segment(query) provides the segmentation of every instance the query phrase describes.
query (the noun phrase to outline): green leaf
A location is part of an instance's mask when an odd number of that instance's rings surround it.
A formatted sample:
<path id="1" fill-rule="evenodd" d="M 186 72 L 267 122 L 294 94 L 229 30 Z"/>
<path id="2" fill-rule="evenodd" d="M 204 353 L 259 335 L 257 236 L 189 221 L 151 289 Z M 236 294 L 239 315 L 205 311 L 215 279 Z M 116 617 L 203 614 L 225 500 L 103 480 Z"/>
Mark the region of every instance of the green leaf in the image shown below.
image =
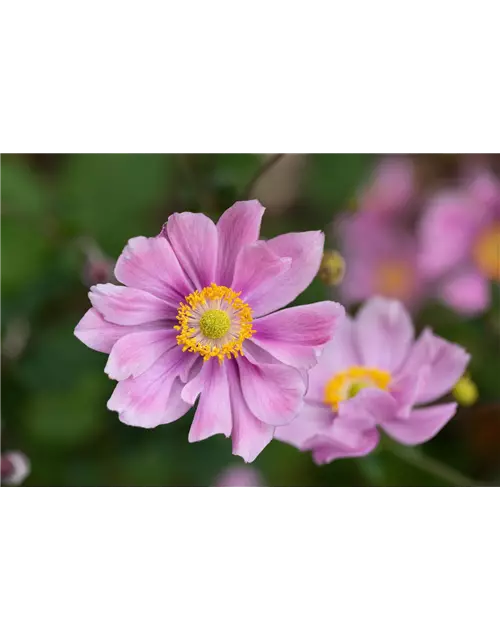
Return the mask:
<path id="1" fill-rule="evenodd" d="M 1 163 L 1 190 L 2 214 L 12 215 L 25 221 L 40 220 L 48 213 L 50 205 L 49 188 L 43 177 L 38 174 L 22 159 L 3 155 Z"/>
<path id="2" fill-rule="evenodd" d="M 41 445 L 66 448 L 79 447 L 93 441 L 99 434 L 104 424 L 104 416 L 106 399 L 108 392 L 104 377 L 100 374 L 85 377 L 69 389 L 64 391 L 38 392 L 30 396 L 25 408 L 24 427 L 28 436 Z"/>
<path id="3" fill-rule="evenodd" d="M 373 156 L 366 154 L 315 154 L 311 156 L 305 186 L 306 192 L 314 203 L 319 207 L 324 208 L 330 218 L 334 212 L 347 206 L 367 177 L 373 162 Z"/>
<path id="4" fill-rule="evenodd" d="M 1 235 L 1 245 L 2 249 L 1 266 L 2 297 L 27 286 L 38 278 L 49 256 L 49 247 L 47 239 L 42 233 L 26 224 L 22 219 L 2 216 Z"/>
<path id="5" fill-rule="evenodd" d="M 109 154 L 99 155 L 71 155 L 60 178 L 59 208 L 62 219 L 66 221 L 73 233 L 89 235 L 97 240 L 103 249 L 111 255 L 117 255 L 130 237 L 137 235 L 155 235 L 159 232 L 162 221 L 160 212 L 170 191 L 171 165 L 172 157 L 167 155 L 149 154 Z"/>

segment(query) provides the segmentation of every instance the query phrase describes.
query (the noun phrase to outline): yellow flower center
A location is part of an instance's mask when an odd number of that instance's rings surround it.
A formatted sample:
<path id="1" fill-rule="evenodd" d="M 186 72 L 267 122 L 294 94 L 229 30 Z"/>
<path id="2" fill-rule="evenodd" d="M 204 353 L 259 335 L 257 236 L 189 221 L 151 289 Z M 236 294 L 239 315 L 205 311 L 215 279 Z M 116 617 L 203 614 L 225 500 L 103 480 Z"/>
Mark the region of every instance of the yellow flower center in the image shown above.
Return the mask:
<path id="1" fill-rule="evenodd" d="M 185 302 L 179 304 L 177 319 L 179 324 L 174 327 L 178 332 L 177 343 L 186 351 L 199 353 L 206 360 L 212 357 L 218 357 L 220 362 L 226 357 L 243 355 L 242 345 L 244 340 L 252 336 L 255 332 L 252 327 L 252 311 L 249 305 L 241 300 L 240 294 L 227 287 L 213 283 L 200 291 L 196 290 L 185 298 Z"/>
<path id="2" fill-rule="evenodd" d="M 330 405 L 334 411 L 338 411 L 339 403 L 356 396 L 360 390 L 369 387 L 387 390 L 391 381 L 391 376 L 389 372 L 383 370 L 361 366 L 353 366 L 336 374 L 330 379 L 325 388 L 324 395 L 324 400 L 325 404 Z"/>
<path id="3" fill-rule="evenodd" d="M 412 286 L 414 281 L 414 272 L 410 265 L 400 260 L 387 260 L 380 263 L 376 269 L 374 286 L 376 293 L 389 297 L 402 298 L 406 295 Z"/>
<path id="4" fill-rule="evenodd" d="M 221 338 L 226 335 L 230 328 L 231 322 L 228 313 L 220 309 L 212 309 L 204 312 L 199 321 L 199 325 L 201 332 L 206 338 L 217 339 Z"/>
<path id="5" fill-rule="evenodd" d="M 478 267 L 489 279 L 493 280 L 500 281 L 500 223 L 494 223 L 480 235 L 473 248 L 473 257 L 475 262 Z"/>

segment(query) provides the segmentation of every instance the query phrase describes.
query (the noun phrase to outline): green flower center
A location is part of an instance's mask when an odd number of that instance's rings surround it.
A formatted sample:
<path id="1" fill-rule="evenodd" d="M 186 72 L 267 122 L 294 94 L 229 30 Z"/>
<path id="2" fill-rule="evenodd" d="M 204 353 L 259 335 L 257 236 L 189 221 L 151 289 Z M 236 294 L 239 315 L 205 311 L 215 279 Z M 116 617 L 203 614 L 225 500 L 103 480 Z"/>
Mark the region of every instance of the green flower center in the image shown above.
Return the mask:
<path id="1" fill-rule="evenodd" d="M 230 329 L 231 323 L 229 316 L 225 311 L 218 309 L 213 309 L 204 312 L 199 321 L 199 328 L 204 336 L 212 340 L 224 337 Z"/>

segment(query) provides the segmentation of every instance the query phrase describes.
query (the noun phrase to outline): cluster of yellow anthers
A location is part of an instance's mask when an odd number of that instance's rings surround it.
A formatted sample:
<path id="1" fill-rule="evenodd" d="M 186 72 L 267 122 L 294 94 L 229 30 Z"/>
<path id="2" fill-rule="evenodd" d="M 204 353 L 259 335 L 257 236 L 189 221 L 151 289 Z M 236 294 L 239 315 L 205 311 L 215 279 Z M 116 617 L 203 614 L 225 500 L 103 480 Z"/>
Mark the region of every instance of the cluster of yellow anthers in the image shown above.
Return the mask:
<path id="1" fill-rule="evenodd" d="M 179 323 L 174 328 L 179 331 L 176 342 L 183 347 L 183 351 L 197 352 L 206 360 L 216 356 L 221 363 L 225 357 L 229 359 L 233 356 L 243 355 L 242 344 L 246 338 L 250 338 L 255 332 L 252 327 L 252 311 L 249 305 L 240 299 L 241 292 L 235 292 L 230 288 L 213 283 L 200 291 L 196 290 L 185 298 L 185 302 L 179 304 L 177 319 Z"/>
<path id="2" fill-rule="evenodd" d="M 324 402 L 332 407 L 333 410 L 337 411 L 340 402 L 355 397 L 361 389 L 369 387 L 387 390 L 391 380 L 391 375 L 387 371 L 361 366 L 353 366 L 336 374 L 332 378 L 326 385 L 324 395 Z"/>

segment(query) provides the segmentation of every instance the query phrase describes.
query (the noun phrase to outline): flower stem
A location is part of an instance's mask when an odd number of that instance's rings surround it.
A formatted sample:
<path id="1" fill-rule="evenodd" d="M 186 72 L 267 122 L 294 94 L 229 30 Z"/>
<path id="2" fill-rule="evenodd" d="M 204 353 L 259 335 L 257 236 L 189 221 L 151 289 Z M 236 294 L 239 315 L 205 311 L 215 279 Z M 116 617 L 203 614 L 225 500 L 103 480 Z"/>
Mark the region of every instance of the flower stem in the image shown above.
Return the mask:
<path id="1" fill-rule="evenodd" d="M 401 445 L 392 441 L 386 440 L 384 444 L 387 449 L 394 455 L 417 468 L 444 481 L 453 486 L 480 486 L 481 483 L 475 482 L 455 469 L 440 461 L 433 458 L 429 457 L 419 449 Z"/>

